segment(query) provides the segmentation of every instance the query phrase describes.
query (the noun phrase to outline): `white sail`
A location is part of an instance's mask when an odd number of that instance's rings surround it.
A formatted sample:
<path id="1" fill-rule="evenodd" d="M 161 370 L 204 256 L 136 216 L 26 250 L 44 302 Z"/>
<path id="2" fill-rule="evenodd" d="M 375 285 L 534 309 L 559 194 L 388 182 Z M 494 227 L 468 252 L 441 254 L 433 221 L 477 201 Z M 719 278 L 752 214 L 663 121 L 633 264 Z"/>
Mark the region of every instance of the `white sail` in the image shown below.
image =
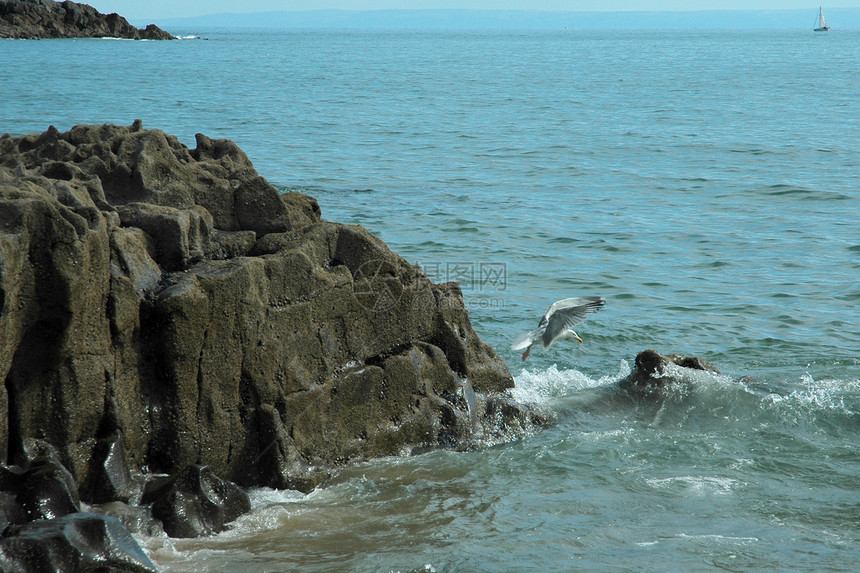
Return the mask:
<path id="1" fill-rule="evenodd" d="M 817 25 L 813 26 L 815 31 L 829 31 L 829 26 L 827 26 L 822 7 L 819 7 L 819 12 L 817 20 Z"/>

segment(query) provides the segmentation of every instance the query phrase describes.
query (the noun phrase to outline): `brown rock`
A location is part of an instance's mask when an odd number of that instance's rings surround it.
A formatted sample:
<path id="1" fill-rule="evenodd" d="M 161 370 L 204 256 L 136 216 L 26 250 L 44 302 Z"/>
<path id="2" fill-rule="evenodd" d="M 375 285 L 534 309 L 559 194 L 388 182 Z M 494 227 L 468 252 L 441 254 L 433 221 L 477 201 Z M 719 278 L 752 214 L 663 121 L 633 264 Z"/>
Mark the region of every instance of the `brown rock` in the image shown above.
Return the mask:
<path id="1" fill-rule="evenodd" d="M 635 360 L 635 369 L 628 377 L 621 381 L 620 385 L 625 388 L 632 389 L 639 389 L 660 388 L 670 384 L 683 383 L 684 379 L 677 370 L 673 372 L 670 365 L 686 369 L 712 372 L 719 375 L 717 368 L 701 358 L 674 354 L 666 356 L 660 354 L 654 350 L 649 349 L 639 353 Z"/>
<path id="2" fill-rule="evenodd" d="M 457 284 L 436 285 L 363 228 L 322 221 L 316 200 L 296 192 L 282 195 L 256 173 L 246 155 L 231 142 L 199 135 L 193 151 L 159 130 L 144 130 L 139 121 L 130 126 L 77 126 L 64 133 L 52 128 L 40 135 L 0 138 L 0 380 L 0 410 L 10 422 L 0 425 L 0 456 L 15 457 L 29 438 L 53 444 L 78 484 L 104 483 L 104 466 L 172 473 L 201 463 L 222 479 L 242 484 L 312 489 L 335 467 L 353 460 L 446 447 L 465 448 L 518 435 L 546 421 L 503 394 L 514 382 L 500 357 L 473 331 Z M 106 434 L 122 440 L 123 448 L 108 449 Z"/>

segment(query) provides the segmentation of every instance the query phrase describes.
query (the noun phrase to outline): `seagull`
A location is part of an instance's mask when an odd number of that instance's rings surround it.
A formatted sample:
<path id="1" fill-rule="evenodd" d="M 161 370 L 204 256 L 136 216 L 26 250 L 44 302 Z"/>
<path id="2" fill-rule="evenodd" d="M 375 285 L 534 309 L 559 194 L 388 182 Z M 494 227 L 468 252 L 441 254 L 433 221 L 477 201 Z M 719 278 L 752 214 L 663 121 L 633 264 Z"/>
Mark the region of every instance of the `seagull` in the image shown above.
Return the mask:
<path id="1" fill-rule="evenodd" d="M 522 356 L 523 362 L 528 357 L 532 346 L 541 341 L 547 350 L 557 339 L 575 339 L 582 343 L 583 341 L 571 327 L 583 321 L 588 315 L 601 309 L 607 302 L 601 297 L 576 297 L 560 300 L 550 305 L 541 319 L 537 328 L 516 338 L 511 346 L 512 351 L 526 349 Z"/>

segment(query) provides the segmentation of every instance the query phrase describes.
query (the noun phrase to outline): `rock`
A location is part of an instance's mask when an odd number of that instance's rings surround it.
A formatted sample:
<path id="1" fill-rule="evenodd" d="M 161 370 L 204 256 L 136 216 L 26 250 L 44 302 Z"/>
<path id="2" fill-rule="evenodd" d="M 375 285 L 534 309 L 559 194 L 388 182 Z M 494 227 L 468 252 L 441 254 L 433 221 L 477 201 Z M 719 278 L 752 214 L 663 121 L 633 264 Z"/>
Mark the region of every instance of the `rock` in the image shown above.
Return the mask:
<path id="1" fill-rule="evenodd" d="M 252 462 L 243 480 L 246 483 L 281 489 L 294 489 L 307 494 L 332 476 L 326 469 L 311 466 L 300 456 L 276 408 L 270 404 L 262 404 L 257 409 L 257 429 L 259 440 L 253 452 Z"/>
<path id="2" fill-rule="evenodd" d="M 137 490 L 133 482 L 131 473 L 128 467 L 122 434 L 116 432 L 111 435 L 98 441 L 94 449 L 88 480 L 85 487 L 81 488 L 81 495 L 87 502 L 97 504 L 115 501 L 127 502 L 136 496 Z"/>
<path id="3" fill-rule="evenodd" d="M 214 259 L 228 259 L 240 256 L 246 256 L 250 254 L 254 248 L 257 240 L 255 231 L 215 231 L 211 239 L 208 257 Z M 269 233 L 266 237 L 273 235 Z"/>
<path id="4" fill-rule="evenodd" d="M 300 229 L 321 222 L 321 211 L 318 203 L 316 199 L 310 196 L 294 191 L 289 191 L 282 194 L 281 198 L 287 208 L 292 228 Z"/>
<path id="5" fill-rule="evenodd" d="M 10 524 L 22 524 L 27 523 L 27 517 L 21 504 L 19 503 L 15 494 L 10 492 L 0 491 L 0 531 L 2 531 Z M 6 468 L 0 466 L 0 476 L 6 471 Z M 2 481 L 4 478 L 0 477 Z"/>
<path id="6" fill-rule="evenodd" d="M 11 38 L 28 39 L 51 38 L 114 37 L 132 39 L 164 40 L 175 38 L 152 23 L 144 29 L 136 29 L 124 18 L 115 13 L 104 15 L 91 6 L 68 1 L 56 2 L 49 0 L 0 0 L 0 38 Z"/>
<path id="7" fill-rule="evenodd" d="M 177 39 L 176 37 L 163 30 L 154 24 L 148 24 L 143 30 L 139 30 L 140 35 L 140 39 L 153 40 L 170 40 Z"/>
<path id="8" fill-rule="evenodd" d="M 78 512 L 80 508 L 78 489 L 73 478 L 66 468 L 55 459 L 44 457 L 38 457 L 25 468 L 18 466 L 0 466 L 0 490 L 8 495 L 4 503 L 6 518 L 9 522 L 20 524 L 36 520 L 51 519 Z"/>
<path id="9" fill-rule="evenodd" d="M 158 572 L 156 568 L 124 526 L 114 517 L 89 513 L 76 513 L 53 519 L 35 521 L 22 526 L 9 526 L 0 536 L 0 570 L 19 573 L 40 573 L 46 571 L 69 573 L 81 571 L 103 571 L 137 573 L 147 573 Z"/>
<path id="10" fill-rule="evenodd" d="M 324 221 L 315 199 L 295 192 L 283 195 L 256 173 L 249 159 L 234 143 L 198 135 L 192 151 L 174 137 L 135 122 L 130 126 L 76 126 L 64 133 L 52 127 L 42 134 L 0 138 L 0 376 L 0 413 L 8 423 L 0 424 L 0 459 L 17 459 L 34 438 L 50 445 L 89 500 L 131 500 L 124 475 L 147 471 L 175 475 L 190 466 L 205 465 L 218 478 L 245 486 L 295 487 L 307 492 L 342 465 L 357 460 L 445 447 L 462 449 L 513 437 L 545 422 L 540 415 L 512 402 L 505 392 L 514 382 L 503 361 L 473 330 L 457 284 L 433 284 L 419 267 L 409 264 L 363 228 Z"/>
<path id="11" fill-rule="evenodd" d="M 209 251 L 209 227 L 199 213 L 191 209 L 180 210 L 175 208 L 144 203 L 131 203 L 117 206 L 122 226 L 141 229 L 154 243 L 155 250 L 153 258 L 163 271 L 171 271 L 182 270 L 203 259 L 205 253 Z"/>
<path id="12" fill-rule="evenodd" d="M 162 276 L 161 269 L 152 257 L 157 255 L 156 250 L 155 239 L 140 228 L 133 227 L 129 228 L 114 228 L 110 234 L 111 262 L 111 278 L 127 279 L 139 298 L 143 298 L 157 288 Z M 192 256 L 187 247 L 185 250 L 178 249 L 178 260 L 189 260 Z"/>
<path id="13" fill-rule="evenodd" d="M 704 359 L 674 354 L 665 357 L 654 350 L 645 350 L 637 355 L 635 362 L 635 370 L 619 383 L 622 388 L 639 390 L 659 388 L 671 384 L 684 382 L 683 371 L 676 369 L 699 370 L 719 374 L 718 370 Z"/>
<path id="14" fill-rule="evenodd" d="M 225 525 L 251 509 L 250 500 L 243 490 L 234 484 L 220 479 L 204 466 L 193 465 L 174 476 L 155 479 L 147 483 L 141 503 L 152 505 L 152 515 L 161 521 L 165 532 L 172 537 L 195 537 L 217 533 L 224 530 Z"/>
<path id="15" fill-rule="evenodd" d="M 150 537 L 161 537 L 165 535 L 161 522 L 152 516 L 151 508 L 149 506 L 135 505 L 119 501 L 113 501 L 105 503 L 93 505 L 87 508 L 94 513 L 115 517 L 134 535 L 140 535 Z M 138 498 L 135 503 L 139 502 Z"/>

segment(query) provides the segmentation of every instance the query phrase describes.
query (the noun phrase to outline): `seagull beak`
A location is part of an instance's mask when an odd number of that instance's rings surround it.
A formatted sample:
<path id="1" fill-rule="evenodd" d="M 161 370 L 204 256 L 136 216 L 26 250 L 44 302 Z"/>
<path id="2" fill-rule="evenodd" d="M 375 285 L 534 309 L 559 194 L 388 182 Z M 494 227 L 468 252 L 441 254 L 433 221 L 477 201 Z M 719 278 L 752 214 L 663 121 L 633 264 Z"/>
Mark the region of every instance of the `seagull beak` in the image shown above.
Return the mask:
<path id="1" fill-rule="evenodd" d="M 574 334 L 575 337 L 581 344 L 583 341 L 578 335 Z"/>

